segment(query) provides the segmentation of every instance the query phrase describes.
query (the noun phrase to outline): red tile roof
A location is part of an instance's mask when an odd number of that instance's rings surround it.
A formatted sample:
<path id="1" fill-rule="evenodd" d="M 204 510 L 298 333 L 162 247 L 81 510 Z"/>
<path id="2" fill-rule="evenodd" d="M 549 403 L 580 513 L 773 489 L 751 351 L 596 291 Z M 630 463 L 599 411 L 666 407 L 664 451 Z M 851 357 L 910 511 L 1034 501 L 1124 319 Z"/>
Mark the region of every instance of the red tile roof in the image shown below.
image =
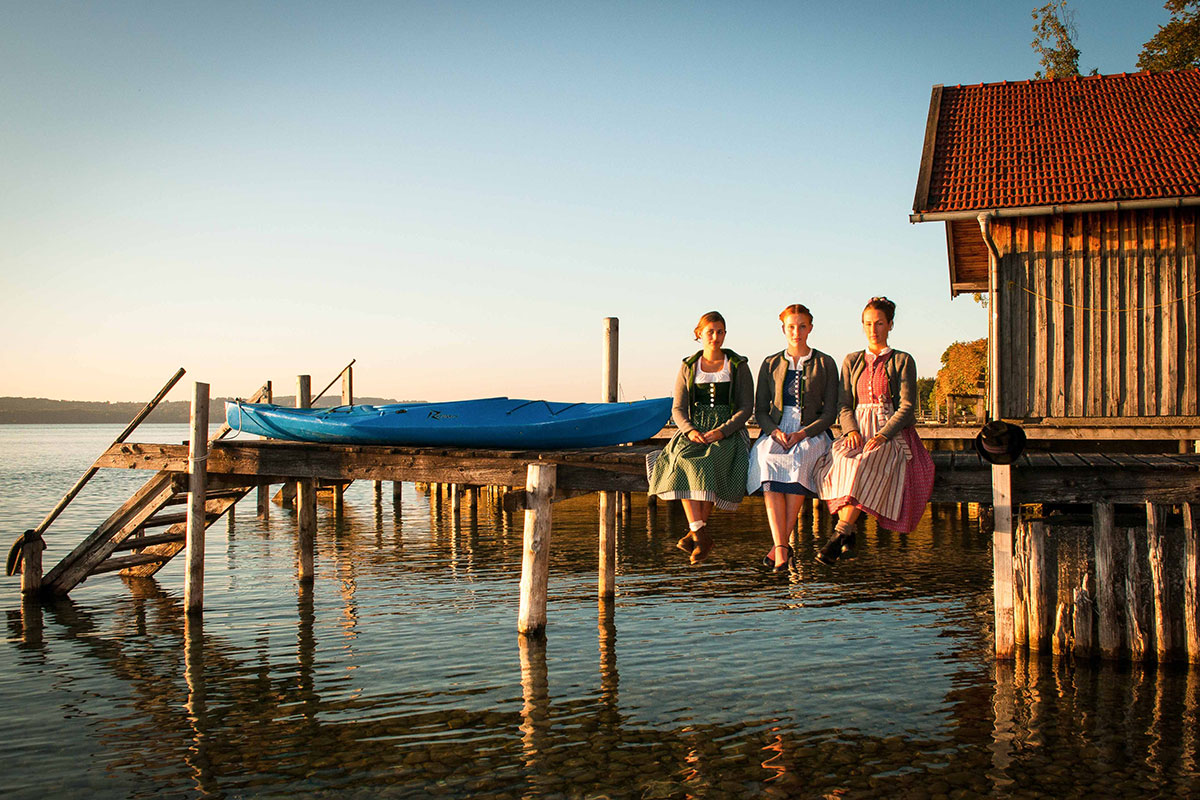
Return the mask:
<path id="1" fill-rule="evenodd" d="M 1153 74 L 1143 73 L 934 88 L 914 212 L 929 213 L 1120 200 L 1200 196 L 1200 69 Z"/>

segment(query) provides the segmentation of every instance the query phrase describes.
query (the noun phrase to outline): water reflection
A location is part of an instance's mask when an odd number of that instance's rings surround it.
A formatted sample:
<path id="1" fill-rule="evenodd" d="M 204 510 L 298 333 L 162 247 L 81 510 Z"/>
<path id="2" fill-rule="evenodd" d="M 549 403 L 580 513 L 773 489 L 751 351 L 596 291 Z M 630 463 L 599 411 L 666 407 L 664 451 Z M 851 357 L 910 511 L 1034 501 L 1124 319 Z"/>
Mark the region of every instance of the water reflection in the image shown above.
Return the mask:
<path id="1" fill-rule="evenodd" d="M 596 600 L 595 498 L 556 503 L 547 638 L 529 641 L 515 633 L 521 530 L 491 492 L 456 516 L 435 490 L 423 496 L 407 485 L 397 505 L 366 485 L 349 487 L 342 518 L 323 508 L 318 532 L 317 579 L 310 587 L 295 583 L 294 512 L 277 510 L 268 521 L 245 515 L 234 530 L 210 533 L 209 557 L 228 568 L 210 570 L 203 621 L 182 614 L 182 566 L 172 565 L 155 579 L 88 581 L 72 599 L 41 606 L 4 589 L 8 633 L 0 658 L 7 684 L 0 702 L 0 756 L 9 767 L 8 796 L 34 798 L 52 792 L 100 797 L 342 795 L 416 797 L 721 797 L 1007 795 L 1184 795 L 1197 792 L 1200 671 L 1029 659 L 995 665 L 990 658 L 990 537 L 955 509 L 904 537 L 867 527 L 856 559 L 830 571 L 811 560 L 833 522 L 820 510 L 802 515 L 792 540 L 799 560 L 785 576 L 757 569 L 767 543 L 761 504 L 714 521 L 719 543 L 711 561 L 696 569 L 673 547 L 684 521 L 672 503 L 649 510 L 638 497 L 620 525 L 616 600 Z"/>

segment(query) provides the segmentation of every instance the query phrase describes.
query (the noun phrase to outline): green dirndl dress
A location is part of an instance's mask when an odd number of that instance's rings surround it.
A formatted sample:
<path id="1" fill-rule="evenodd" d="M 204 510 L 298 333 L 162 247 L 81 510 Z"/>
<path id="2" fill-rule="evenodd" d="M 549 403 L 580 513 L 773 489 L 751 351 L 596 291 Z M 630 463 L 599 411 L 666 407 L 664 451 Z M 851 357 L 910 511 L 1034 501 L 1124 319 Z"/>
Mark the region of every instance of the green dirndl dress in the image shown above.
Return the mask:
<path id="1" fill-rule="evenodd" d="M 716 507 L 725 510 L 735 510 L 745 494 L 749 459 L 749 439 L 744 429 L 731 436 L 710 444 L 698 444 L 691 441 L 683 431 L 676 432 L 663 450 L 647 455 L 647 471 L 649 483 L 649 493 L 668 500 L 685 499 L 714 502 Z M 717 428 L 732 417 L 734 409 L 728 402 L 728 389 L 724 391 L 726 402 L 715 404 L 697 402 L 697 394 L 709 395 L 709 387 L 723 384 L 707 384 L 694 388 L 689 417 L 692 423 L 701 432 Z"/>

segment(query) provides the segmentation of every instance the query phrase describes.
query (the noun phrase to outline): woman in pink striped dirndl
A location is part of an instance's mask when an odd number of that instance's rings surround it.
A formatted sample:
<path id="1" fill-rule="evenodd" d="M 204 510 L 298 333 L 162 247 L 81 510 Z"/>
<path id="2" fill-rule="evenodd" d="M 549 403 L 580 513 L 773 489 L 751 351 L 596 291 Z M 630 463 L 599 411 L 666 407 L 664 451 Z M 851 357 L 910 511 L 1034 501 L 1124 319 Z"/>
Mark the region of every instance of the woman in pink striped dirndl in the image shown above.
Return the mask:
<path id="1" fill-rule="evenodd" d="M 932 494 L 934 464 L 914 428 L 917 393 L 915 362 L 909 354 L 888 347 L 888 339 L 893 326 L 895 304 L 883 296 L 870 299 L 861 316 L 868 348 L 847 355 L 842 365 L 839 419 L 842 435 L 832 446 L 824 466 L 819 495 L 839 518 L 833 535 L 818 552 L 817 559 L 829 565 L 855 548 L 855 524 L 863 511 L 876 518 L 881 527 L 902 533 L 914 530 Z"/>

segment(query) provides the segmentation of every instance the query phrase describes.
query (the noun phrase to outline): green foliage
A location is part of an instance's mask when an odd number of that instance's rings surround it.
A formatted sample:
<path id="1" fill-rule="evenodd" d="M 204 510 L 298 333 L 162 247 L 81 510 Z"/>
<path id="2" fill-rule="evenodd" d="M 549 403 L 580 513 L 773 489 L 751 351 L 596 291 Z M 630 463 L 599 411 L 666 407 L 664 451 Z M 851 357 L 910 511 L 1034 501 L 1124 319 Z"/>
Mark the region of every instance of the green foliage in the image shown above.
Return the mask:
<path id="1" fill-rule="evenodd" d="M 955 342 L 948 347 L 941 357 L 942 367 L 937 373 L 934 397 L 938 404 L 944 403 L 948 395 L 982 394 L 985 390 L 986 382 L 987 338 L 982 338 L 973 341 L 965 342 Z"/>
<path id="2" fill-rule="evenodd" d="M 1170 12 L 1170 21 L 1164 26 L 1159 26 L 1158 32 L 1144 45 L 1137 62 L 1138 69 L 1155 72 L 1200 67 L 1200 0 L 1167 0 L 1163 7 Z"/>
<path id="3" fill-rule="evenodd" d="M 918 412 L 925 414 L 932 414 L 934 410 L 933 402 L 934 400 L 933 396 L 936 380 L 935 378 L 918 378 L 917 382 L 918 398 Z"/>
<path id="4" fill-rule="evenodd" d="M 1080 75 L 1078 64 L 1080 53 L 1074 43 L 1077 36 L 1073 10 L 1068 7 L 1067 0 L 1053 0 L 1031 12 L 1035 23 L 1032 29 L 1035 36 L 1031 46 L 1040 56 L 1041 69 L 1035 72 L 1036 78 L 1064 78 Z"/>

